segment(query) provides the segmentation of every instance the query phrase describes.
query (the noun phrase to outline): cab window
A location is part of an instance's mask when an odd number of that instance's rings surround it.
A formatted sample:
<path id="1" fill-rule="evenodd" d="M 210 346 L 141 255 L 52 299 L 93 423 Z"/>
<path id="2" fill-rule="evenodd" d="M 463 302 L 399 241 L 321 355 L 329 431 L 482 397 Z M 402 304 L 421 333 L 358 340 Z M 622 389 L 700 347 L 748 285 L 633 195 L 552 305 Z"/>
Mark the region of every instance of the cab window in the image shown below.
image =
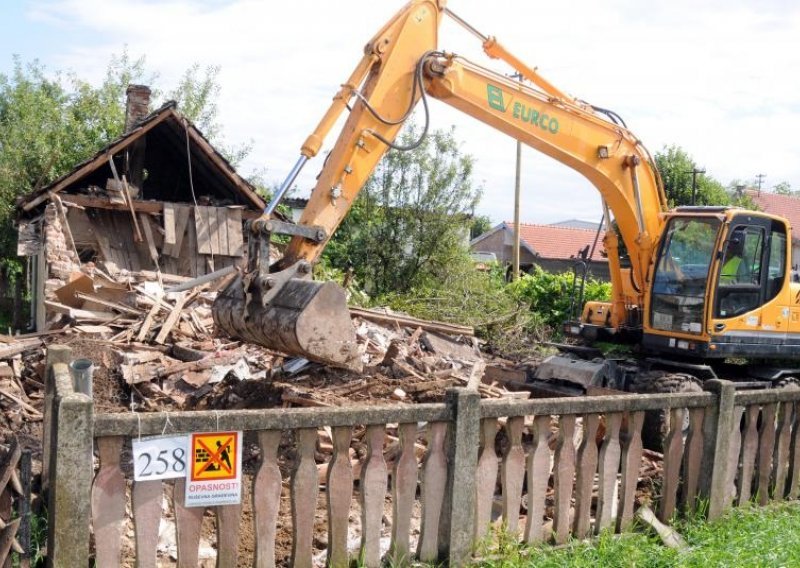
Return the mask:
<path id="1" fill-rule="evenodd" d="M 787 242 L 785 227 L 781 222 L 762 222 L 758 224 L 735 226 L 725 242 L 719 272 L 715 317 L 731 318 L 753 310 L 776 297 L 782 288 L 785 279 Z"/>
<path id="2" fill-rule="evenodd" d="M 782 225 L 775 224 L 779 226 L 773 226 L 770 245 L 770 252 L 767 279 L 767 291 L 765 300 L 768 301 L 774 299 L 783 287 L 786 273 L 787 239 Z"/>

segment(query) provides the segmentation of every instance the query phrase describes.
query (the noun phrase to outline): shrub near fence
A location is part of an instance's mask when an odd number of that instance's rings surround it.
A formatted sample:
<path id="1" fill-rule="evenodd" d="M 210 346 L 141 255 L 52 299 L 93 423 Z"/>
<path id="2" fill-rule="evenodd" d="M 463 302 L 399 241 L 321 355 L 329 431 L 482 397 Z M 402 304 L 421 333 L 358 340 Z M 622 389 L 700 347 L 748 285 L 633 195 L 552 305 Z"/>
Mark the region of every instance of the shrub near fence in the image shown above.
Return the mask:
<path id="1" fill-rule="evenodd" d="M 357 554 L 366 566 L 379 566 L 384 504 L 388 493 L 392 504 L 390 556 L 399 565 L 415 557 L 427 562 L 443 561 L 462 566 L 487 532 L 499 479 L 503 523 L 530 544 L 547 540 L 559 543 L 606 529 L 623 531 L 631 524 L 641 461 L 641 430 L 645 410 L 668 409 L 673 426 L 666 440 L 658 513 L 666 521 L 679 509 L 692 509 L 699 497 L 708 500 L 708 517 L 715 518 L 734 503 L 798 497 L 800 486 L 800 391 L 735 392 L 731 383 L 711 380 L 706 393 L 542 399 L 522 401 L 481 401 L 477 393 L 463 389 L 448 391 L 445 404 L 357 408 L 168 413 L 170 433 L 242 430 L 256 432 L 262 461 L 252 480 L 254 530 L 256 537 L 255 566 L 274 566 L 278 511 L 283 483 L 277 454 L 282 432 L 293 431 L 297 455 L 288 484 L 292 515 L 292 553 L 285 561 L 295 566 L 313 565 L 314 514 L 320 492 L 314 453 L 320 428 L 331 428 L 334 448 L 324 489 L 328 531 L 327 563 L 342 567 Z M 126 479 L 120 459 L 125 438 L 163 433 L 167 414 L 118 414 L 91 416 L 91 401 L 71 392 L 64 365 L 55 365 L 52 416 L 53 447 L 50 468 L 52 561 L 55 566 L 85 565 L 88 559 L 90 526 L 94 527 L 97 566 L 119 565 L 119 539 L 126 516 Z M 134 482 L 131 494 L 138 566 L 155 566 L 163 482 Z M 183 480 L 173 483 L 179 566 L 196 566 L 202 509 L 183 507 Z M 361 551 L 347 551 L 354 471 L 349 456 L 353 427 L 365 427 L 366 458 L 360 465 L 358 501 L 361 531 Z M 234 566 L 238 555 L 241 506 L 216 507 L 218 566 Z M 384 435 L 387 424 L 398 424 L 399 444 L 390 468 L 384 457 Z M 416 499 L 422 507 L 417 547 L 411 548 L 411 522 Z M 99 449 L 100 465 L 92 487 L 92 439 Z M 552 485 L 552 526 L 545 519 L 546 494 Z M 69 437 L 70 452 L 81 459 L 63 460 L 62 443 Z M 505 450 L 500 457 L 494 452 L 501 427 Z M 520 513 L 524 490 L 528 511 L 522 527 Z M 598 447 L 595 436 L 602 419 L 606 430 Z M 414 448 L 422 443 L 426 449 L 420 464 Z M 577 446 L 574 435 L 579 423 L 584 436 Z M 681 430 L 688 411 L 688 436 Z M 598 498 L 593 505 L 592 494 L 596 484 Z"/>

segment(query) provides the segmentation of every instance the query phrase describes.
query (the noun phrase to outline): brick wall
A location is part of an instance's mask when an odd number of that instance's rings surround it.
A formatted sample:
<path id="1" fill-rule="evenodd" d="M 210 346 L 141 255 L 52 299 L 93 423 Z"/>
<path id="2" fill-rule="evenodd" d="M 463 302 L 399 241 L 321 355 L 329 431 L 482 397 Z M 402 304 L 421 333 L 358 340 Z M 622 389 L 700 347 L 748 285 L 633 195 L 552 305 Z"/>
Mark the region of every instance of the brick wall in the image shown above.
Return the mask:
<path id="1" fill-rule="evenodd" d="M 79 269 L 79 263 L 74 251 L 68 247 L 63 225 L 57 211 L 56 205 L 51 202 L 46 206 L 43 225 L 44 241 L 44 250 L 47 267 L 47 273 L 45 285 L 45 297 L 50 300 L 54 290 L 64 285 L 69 279 L 71 273 Z"/>

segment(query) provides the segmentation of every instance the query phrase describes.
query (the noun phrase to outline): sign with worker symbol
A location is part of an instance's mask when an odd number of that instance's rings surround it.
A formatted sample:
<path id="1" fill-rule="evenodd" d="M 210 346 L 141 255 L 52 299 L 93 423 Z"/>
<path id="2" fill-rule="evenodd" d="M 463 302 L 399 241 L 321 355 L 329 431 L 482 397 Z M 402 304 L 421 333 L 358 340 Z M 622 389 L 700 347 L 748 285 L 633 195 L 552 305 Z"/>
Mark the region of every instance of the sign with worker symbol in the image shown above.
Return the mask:
<path id="1" fill-rule="evenodd" d="M 242 432 L 195 433 L 190 436 L 190 467 L 186 484 L 185 504 L 189 507 L 239 504 L 241 500 L 241 446 Z"/>

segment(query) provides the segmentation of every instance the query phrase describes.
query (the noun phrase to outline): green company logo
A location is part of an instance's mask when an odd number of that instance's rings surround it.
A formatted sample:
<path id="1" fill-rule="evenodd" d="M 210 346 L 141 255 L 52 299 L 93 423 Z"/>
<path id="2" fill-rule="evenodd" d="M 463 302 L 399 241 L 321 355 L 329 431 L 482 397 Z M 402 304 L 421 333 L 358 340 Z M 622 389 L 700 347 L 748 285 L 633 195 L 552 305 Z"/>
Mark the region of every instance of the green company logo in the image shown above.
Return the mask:
<path id="1" fill-rule="evenodd" d="M 557 119 L 537 110 L 531 108 L 519 102 L 514 102 L 512 108 L 512 115 L 515 119 L 535 125 L 537 125 L 542 129 L 554 134 L 558 133 L 559 124 Z M 509 105 L 504 103 L 504 93 L 502 89 L 493 85 L 487 84 L 487 101 L 490 108 L 506 113 Z"/>

